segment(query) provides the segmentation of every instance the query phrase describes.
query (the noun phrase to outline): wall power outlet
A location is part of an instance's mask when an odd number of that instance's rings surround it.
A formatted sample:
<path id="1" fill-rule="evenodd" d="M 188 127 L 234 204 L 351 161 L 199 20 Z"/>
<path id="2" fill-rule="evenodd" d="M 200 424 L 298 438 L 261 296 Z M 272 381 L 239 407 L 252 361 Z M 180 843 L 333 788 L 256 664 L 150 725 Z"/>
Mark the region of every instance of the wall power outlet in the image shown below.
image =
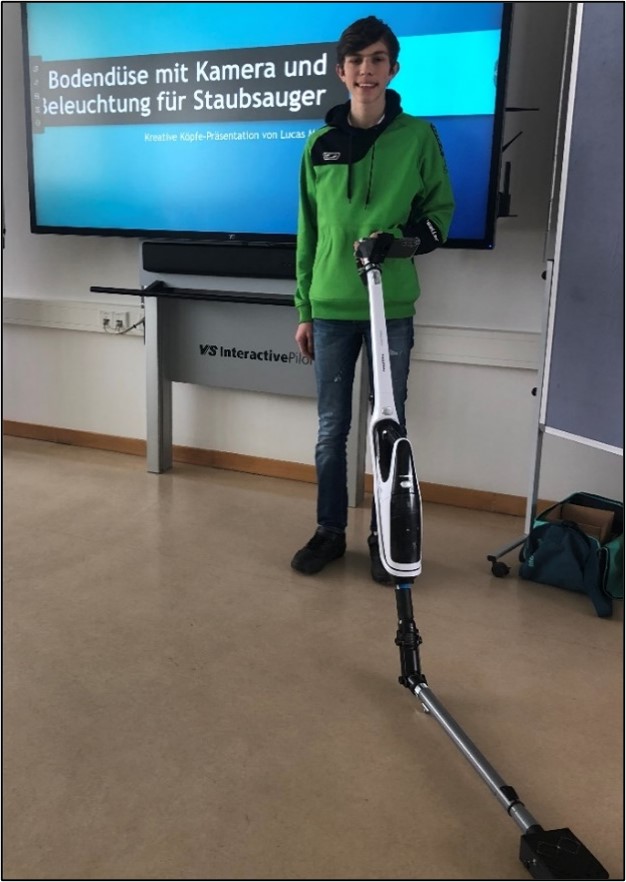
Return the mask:
<path id="1" fill-rule="evenodd" d="M 100 310 L 100 324 L 104 331 L 120 332 L 130 328 L 130 312 L 121 310 Z"/>

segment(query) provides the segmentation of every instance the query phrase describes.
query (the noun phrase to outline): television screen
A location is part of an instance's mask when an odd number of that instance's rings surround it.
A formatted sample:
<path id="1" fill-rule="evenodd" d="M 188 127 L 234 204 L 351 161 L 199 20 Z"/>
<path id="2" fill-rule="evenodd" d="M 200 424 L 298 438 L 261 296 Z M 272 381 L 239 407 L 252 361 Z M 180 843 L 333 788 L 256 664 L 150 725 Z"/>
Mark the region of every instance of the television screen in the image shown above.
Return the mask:
<path id="1" fill-rule="evenodd" d="M 464 247 L 493 246 L 511 3 L 329 3 L 39 2 L 23 4 L 31 217 L 33 232 L 279 242 L 294 242 L 296 230 L 299 166 L 306 138 L 321 125 L 328 108 L 349 98 L 335 71 L 335 47 L 341 31 L 354 20 L 373 13 L 389 24 L 400 40 L 400 72 L 392 82 L 406 111 L 435 124 L 446 155 L 457 206 L 448 244 Z"/>

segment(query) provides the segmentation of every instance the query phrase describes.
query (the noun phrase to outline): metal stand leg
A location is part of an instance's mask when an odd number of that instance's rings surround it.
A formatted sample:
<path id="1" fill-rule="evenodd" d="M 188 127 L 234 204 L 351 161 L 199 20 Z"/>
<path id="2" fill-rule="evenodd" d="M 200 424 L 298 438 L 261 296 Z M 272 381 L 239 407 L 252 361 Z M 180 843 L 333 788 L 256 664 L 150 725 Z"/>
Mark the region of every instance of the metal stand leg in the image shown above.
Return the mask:
<path id="1" fill-rule="evenodd" d="M 145 297 L 146 389 L 147 437 L 147 470 L 152 473 L 160 473 L 172 468 L 172 382 L 165 377 L 163 333 L 161 314 L 165 307 L 158 297 Z"/>
<path id="2" fill-rule="evenodd" d="M 511 551 L 521 546 L 532 529 L 536 512 L 539 485 L 544 428 L 541 416 L 542 399 L 544 388 L 544 376 L 546 369 L 546 353 L 548 337 L 548 318 L 552 293 L 553 260 L 548 260 L 544 274 L 545 310 L 542 341 L 543 362 L 539 372 L 538 383 L 532 393 L 536 398 L 535 418 L 537 423 L 537 432 L 531 455 L 529 486 L 527 498 L 524 535 L 497 551 L 487 555 L 487 559 L 492 563 L 492 575 L 500 578 L 505 577 L 510 571 L 510 567 L 499 559 Z"/>

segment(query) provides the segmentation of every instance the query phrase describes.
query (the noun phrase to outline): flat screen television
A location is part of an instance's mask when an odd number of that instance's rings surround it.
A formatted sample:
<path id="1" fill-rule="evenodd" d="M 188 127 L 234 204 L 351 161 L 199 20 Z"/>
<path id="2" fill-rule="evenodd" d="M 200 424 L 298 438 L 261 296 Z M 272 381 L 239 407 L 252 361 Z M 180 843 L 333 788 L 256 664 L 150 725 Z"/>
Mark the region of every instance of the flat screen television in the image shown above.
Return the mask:
<path id="1" fill-rule="evenodd" d="M 446 155 L 457 205 L 448 245 L 466 248 L 490 248 L 494 245 L 511 3 L 331 3 L 37 2 L 22 4 L 26 87 L 31 230 L 40 233 L 294 244 L 296 230 L 299 164 L 307 136 L 321 125 L 328 108 L 349 98 L 335 71 L 335 46 L 342 29 L 360 17 L 375 14 L 389 24 L 400 40 L 400 71 L 391 85 L 400 93 L 403 110 L 434 122 Z"/>

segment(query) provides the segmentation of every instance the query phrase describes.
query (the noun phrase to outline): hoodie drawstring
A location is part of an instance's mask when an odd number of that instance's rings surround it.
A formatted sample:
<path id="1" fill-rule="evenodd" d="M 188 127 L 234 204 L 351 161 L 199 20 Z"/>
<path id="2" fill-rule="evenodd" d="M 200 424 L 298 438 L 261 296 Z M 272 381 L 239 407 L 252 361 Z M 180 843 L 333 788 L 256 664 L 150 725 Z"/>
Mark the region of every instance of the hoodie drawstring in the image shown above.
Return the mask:
<path id="1" fill-rule="evenodd" d="M 373 174 L 374 164 L 375 151 L 376 147 L 376 142 L 373 143 L 371 151 L 370 164 L 368 183 L 368 187 L 366 196 L 365 205 L 368 206 L 370 201 L 370 197 L 372 189 Z"/>
<path id="2" fill-rule="evenodd" d="M 353 137 L 351 132 L 349 136 L 348 149 L 347 178 L 347 196 L 348 202 L 351 202 L 352 194 L 352 155 Z"/>

